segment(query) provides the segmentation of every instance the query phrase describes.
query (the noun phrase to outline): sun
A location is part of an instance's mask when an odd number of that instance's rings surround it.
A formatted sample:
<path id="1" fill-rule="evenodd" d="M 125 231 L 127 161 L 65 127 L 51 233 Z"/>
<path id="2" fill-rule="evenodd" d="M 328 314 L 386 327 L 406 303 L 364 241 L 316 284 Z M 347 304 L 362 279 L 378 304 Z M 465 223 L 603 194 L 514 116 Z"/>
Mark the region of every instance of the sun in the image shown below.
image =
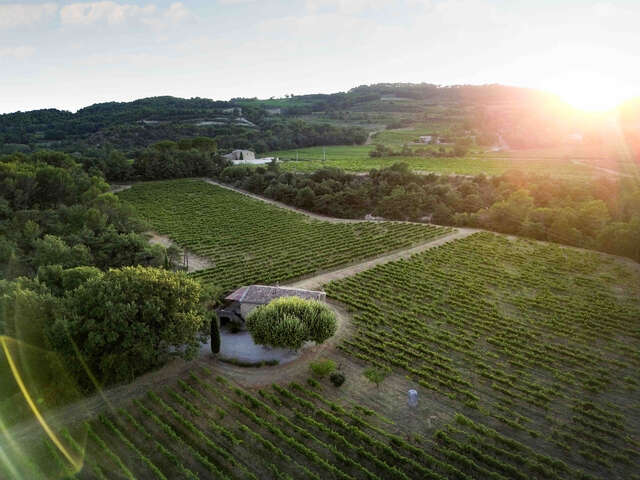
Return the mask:
<path id="1" fill-rule="evenodd" d="M 585 86 L 575 86 L 570 90 L 559 94 L 564 101 L 576 108 L 589 112 L 605 112 L 616 108 L 625 98 L 621 96 L 615 95 L 615 92 L 606 91 L 602 91 L 594 87 L 588 88 Z"/>
<path id="2" fill-rule="evenodd" d="M 575 108 L 588 112 L 605 112 L 613 110 L 623 102 L 632 96 L 629 92 L 619 86 L 615 80 L 592 74 L 572 75 L 568 78 L 554 80 L 549 89 L 563 100 Z"/>

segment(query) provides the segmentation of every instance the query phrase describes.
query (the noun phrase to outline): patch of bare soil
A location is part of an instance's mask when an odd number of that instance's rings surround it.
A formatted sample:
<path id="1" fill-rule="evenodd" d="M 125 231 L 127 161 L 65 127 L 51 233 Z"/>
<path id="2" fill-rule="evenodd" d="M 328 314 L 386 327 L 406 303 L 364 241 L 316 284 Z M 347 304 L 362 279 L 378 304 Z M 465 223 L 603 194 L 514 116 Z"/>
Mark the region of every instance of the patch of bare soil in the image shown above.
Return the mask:
<path id="1" fill-rule="evenodd" d="M 187 272 L 193 272 L 209 268 L 213 266 L 213 263 L 208 258 L 196 255 L 186 249 L 182 249 L 186 252 L 188 267 Z M 158 234 L 155 232 L 145 232 L 149 237 L 149 244 L 159 244 L 165 247 L 168 247 L 172 245 L 176 245 L 181 248 L 181 247 L 174 242 L 167 236 Z"/>
<path id="2" fill-rule="evenodd" d="M 373 138 L 378 131 L 372 131 L 370 132 L 369 132 L 368 136 L 365 142 L 365 145 L 371 145 L 373 142 Z"/>

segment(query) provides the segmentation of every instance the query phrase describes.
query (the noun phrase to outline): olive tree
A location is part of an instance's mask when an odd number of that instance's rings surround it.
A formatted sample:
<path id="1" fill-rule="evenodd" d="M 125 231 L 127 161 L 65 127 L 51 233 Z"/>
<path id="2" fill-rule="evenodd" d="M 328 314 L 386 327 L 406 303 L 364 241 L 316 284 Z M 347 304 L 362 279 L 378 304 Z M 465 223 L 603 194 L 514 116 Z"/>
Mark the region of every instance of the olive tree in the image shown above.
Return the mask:
<path id="1" fill-rule="evenodd" d="M 319 344 L 322 343 L 335 334 L 337 324 L 334 312 L 330 310 L 326 304 L 312 300 L 306 300 L 296 297 L 282 297 L 272 301 L 268 304 L 255 308 L 249 315 L 246 322 L 247 327 L 255 343 L 265 345 L 294 349 L 300 348 L 307 341 L 313 341 Z"/>

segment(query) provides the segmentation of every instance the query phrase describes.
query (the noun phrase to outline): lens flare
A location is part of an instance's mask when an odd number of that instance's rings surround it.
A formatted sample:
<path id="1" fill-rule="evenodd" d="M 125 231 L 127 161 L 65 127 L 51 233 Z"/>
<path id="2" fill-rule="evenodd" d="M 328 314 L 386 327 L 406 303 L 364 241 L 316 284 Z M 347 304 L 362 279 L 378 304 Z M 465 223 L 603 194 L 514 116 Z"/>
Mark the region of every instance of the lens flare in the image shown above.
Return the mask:
<path id="1" fill-rule="evenodd" d="M 63 380 L 65 376 L 60 364 L 51 358 L 51 353 L 29 345 L 7 336 L 0 336 L 0 343 L 8 371 L 2 372 L 5 383 L 11 377 L 17 387 L 17 393 L 6 392 L 14 410 L 19 413 L 14 420 L 24 420 L 19 403 L 21 398 L 26 404 L 28 410 L 37 423 L 50 441 L 55 454 L 60 453 L 65 464 L 62 468 L 50 461 L 39 461 L 41 457 L 35 453 L 37 442 L 29 441 L 20 442 L 7 425 L 4 419 L 0 419 L 0 427 L 8 447 L 1 450 L 0 460 L 8 471 L 12 473 L 12 478 L 21 478 L 20 471 L 24 469 L 31 472 L 36 469 L 46 472 L 48 478 L 68 476 L 70 471 L 79 472 L 83 465 L 83 458 L 71 450 L 56 432 L 53 425 L 45 417 L 43 409 L 49 406 L 44 399 L 46 386 L 40 385 L 29 372 L 29 365 L 37 359 L 41 362 L 42 368 L 48 375 L 49 381 L 53 378 L 59 378 L 61 385 L 66 387 L 70 386 Z M 72 399 L 79 395 L 71 389 Z M 28 474 L 23 473 L 22 478 L 31 478 Z"/>

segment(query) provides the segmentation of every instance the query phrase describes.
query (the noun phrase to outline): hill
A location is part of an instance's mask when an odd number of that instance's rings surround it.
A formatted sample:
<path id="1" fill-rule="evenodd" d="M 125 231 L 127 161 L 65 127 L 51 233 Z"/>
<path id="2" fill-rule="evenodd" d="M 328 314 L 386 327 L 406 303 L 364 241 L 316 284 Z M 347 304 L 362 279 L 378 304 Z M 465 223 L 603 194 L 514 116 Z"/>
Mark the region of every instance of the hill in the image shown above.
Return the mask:
<path id="1" fill-rule="evenodd" d="M 40 110 L 0 115 L 0 152 L 32 151 L 42 147 L 71 152 L 94 153 L 114 148 L 132 153 L 160 140 L 177 140 L 202 136 L 214 138 L 223 149 L 248 148 L 261 152 L 319 145 L 360 144 L 366 140 L 365 130 L 414 126 L 436 131 L 441 135 L 456 137 L 474 136 L 478 143 L 493 145 L 500 135 L 511 147 L 535 147 L 555 145 L 566 140 L 567 135 L 578 130 L 591 137 L 597 134 L 598 122 L 580 115 L 553 95 L 532 89 L 494 85 L 468 85 L 440 86 L 432 84 L 391 83 L 358 86 L 348 91 L 329 94 L 313 94 L 263 100 L 247 98 L 234 98 L 228 101 L 218 101 L 202 98 L 183 99 L 168 96 L 139 99 L 131 102 L 111 102 L 92 105 L 81 109 L 74 113 L 53 109 Z"/>

